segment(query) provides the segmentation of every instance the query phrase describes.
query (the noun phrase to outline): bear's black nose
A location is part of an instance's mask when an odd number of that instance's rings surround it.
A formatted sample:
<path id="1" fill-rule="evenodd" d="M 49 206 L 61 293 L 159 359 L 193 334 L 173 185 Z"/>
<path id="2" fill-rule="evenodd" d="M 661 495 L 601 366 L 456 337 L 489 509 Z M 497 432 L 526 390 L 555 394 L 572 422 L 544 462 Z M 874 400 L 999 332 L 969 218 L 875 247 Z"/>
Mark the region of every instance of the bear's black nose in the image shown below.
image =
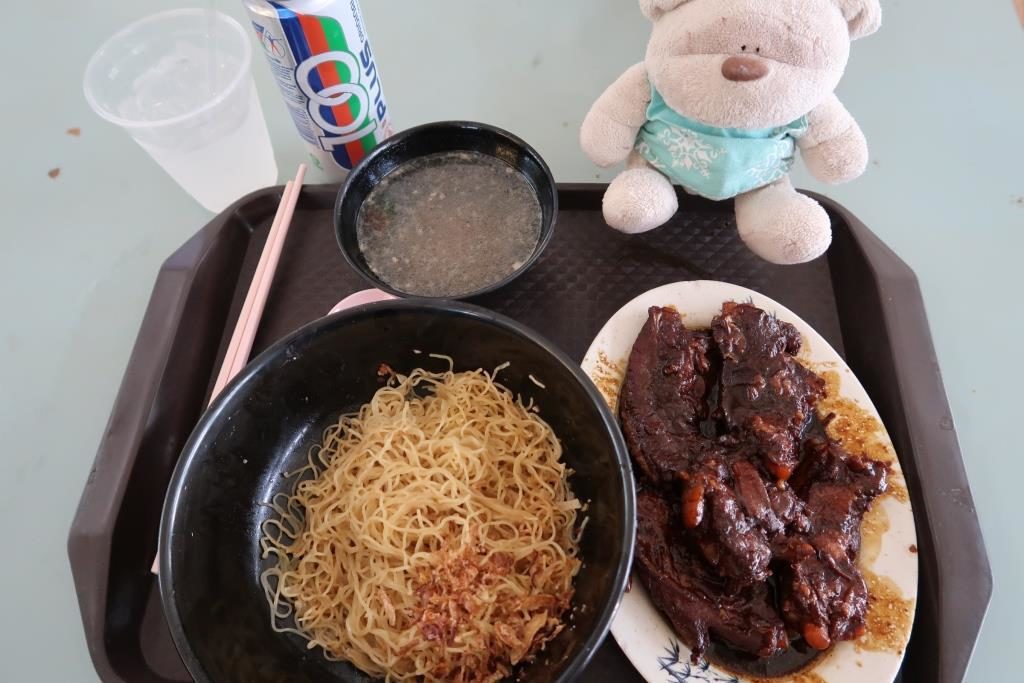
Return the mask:
<path id="1" fill-rule="evenodd" d="M 740 55 L 742 56 L 731 56 L 724 61 L 721 68 L 723 76 L 728 80 L 737 82 L 754 81 L 766 76 L 769 71 L 769 64 L 764 60 L 755 56 Z"/>

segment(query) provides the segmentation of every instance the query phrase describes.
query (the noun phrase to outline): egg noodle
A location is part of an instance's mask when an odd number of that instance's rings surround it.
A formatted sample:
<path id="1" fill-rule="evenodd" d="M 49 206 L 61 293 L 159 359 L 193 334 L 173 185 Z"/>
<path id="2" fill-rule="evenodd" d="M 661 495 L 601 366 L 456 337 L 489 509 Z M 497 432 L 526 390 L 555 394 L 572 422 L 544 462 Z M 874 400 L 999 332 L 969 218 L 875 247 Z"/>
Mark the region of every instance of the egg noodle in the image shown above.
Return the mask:
<path id="1" fill-rule="evenodd" d="M 356 414 L 343 415 L 310 450 L 306 467 L 287 475 L 298 478 L 291 494 L 278 494 L 270 504 L 274 512 L 262 525 L 261 550 L 273 565 L 261 575 L 275 631 L 296 633 L 324 651 L 328 659 L 349 661 L 366 673 L 392 680 L 496 681 L 507 676 L 518 662 L 528 661 L 561 631 L 573 591 L 572 580 L 579 570 L 577 514 L 581 507 L 568 485 L 569 468 L 561 461 L 562 448 L 554 433 L 533 407 L 494 380 L 505 364 L 491 373 L 413 370 L 407 377 L 382 366 L 389 379 Z"/>

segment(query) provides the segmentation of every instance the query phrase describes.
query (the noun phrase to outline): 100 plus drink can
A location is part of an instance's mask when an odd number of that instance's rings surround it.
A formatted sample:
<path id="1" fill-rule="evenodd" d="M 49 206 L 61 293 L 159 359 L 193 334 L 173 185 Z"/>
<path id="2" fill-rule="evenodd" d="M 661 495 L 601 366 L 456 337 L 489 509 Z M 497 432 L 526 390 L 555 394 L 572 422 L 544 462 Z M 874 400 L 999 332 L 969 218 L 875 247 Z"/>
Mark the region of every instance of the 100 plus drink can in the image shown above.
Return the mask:
<path id="1" fill-rule="evenodd" d="M 311 162 L 334 180 L 339 180 L 377 145 L 393 132 L 378 72 L 357 0 L 244 0 L 257 37 L 298 131 L 309 147 Z"/>

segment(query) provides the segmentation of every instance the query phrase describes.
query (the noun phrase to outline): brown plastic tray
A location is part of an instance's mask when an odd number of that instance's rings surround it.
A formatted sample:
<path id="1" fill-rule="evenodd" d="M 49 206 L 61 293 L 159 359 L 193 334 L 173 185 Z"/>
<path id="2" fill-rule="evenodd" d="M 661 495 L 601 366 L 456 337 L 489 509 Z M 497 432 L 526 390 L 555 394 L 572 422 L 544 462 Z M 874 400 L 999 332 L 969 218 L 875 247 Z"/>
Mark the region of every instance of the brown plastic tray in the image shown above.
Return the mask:
<path id="1" fill-rule="evenodd" d="M 845 358 L 875 402 L 899 454 L 911 494 L 919 537 L 920 579 L 917 616 L 900 678 L 906 683 L 962 681 L 991 593 L 991 573 L 914 273 L 848 211 L 825 198 L 817 197 L 832 215 L 835 237 L 827 258 L 796 267 L 775 267 L 750 254 L 736 237 L 732 205 L 680 196 L 681 212 L 667 227 L 639 236 L 625 236 L 606 228 L 599 212 L 604 185 L 562 185 L 556 234 L 536 267 L 507 287 L 476 301 L 537 329 L 579 360 L 604 322 L 622 305 L 647 289 L 678 280 L 718 279 L 755 289 L 783 303 L 816 328 Z M 71 529 L 68 549 L 88 646 L 97 671 L 103 681 L 173 682 L 189 680 L 166 628 L 156 578 L 148 571 L 155 552 L 162 501 L 176 459 L 204 405 L 282 193 L 278 186 L 248 195 L 209 223 L 166 261 L 159 275 L 106 430 Z M 335 243 L 331 218 L 337 188 L 314 185 L 303 190 L 255 344 L 254 354 L 301 325 L 326 313 L 341 298 L 368 285 L 345 265 Z M 610 636 L 580 680 L 628 682 L 641 680 Z"/>

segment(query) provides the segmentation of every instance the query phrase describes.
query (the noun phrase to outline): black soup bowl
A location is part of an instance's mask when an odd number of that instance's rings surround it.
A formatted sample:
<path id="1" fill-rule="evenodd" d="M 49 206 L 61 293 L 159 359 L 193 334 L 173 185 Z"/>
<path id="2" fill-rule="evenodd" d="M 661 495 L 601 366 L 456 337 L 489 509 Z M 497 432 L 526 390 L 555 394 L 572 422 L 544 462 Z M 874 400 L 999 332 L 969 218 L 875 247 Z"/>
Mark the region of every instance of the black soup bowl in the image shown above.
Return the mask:
<path id="1" fill-rule="evenodd" d="M 524 141 L 508 132 L 487 124 L 465 121 L 446 121 L 426 124 L 405 130 L 385 140 L 356 166 L 341 186 L 334 212 L 334 224 L 338 244 L 347 263 L 375 287 L 398 296 L 416 296 L 416 292 L 405 292 L 395 288 L 378 276 L 369 266 L 360 248 L 357 236 L 357 221 L 362 204 L 375 186 L 387 175 L 408 162 L 433 154 L 462 151 L 478 152 L 502 160 L 525 177 L 536 193 L 542 212 L 540 238 L 531 255 L 513 272 L 504 278 L 474 291 L 459 294 L 451 298 L 465 299 L 474 298 L 501 288 L 525 273 L 537 260 L 553 235 L 558 209 L 557 186 L 550 170 L 539 154 Z M 439 269 L 453 264 L 438 264 Z"/>
<path id="2" fill-rule="evenodd" d="M 611 411 L 579 366 L 537 333 L 507 318 L 468 304 L 418 299 L 381 302 L 353 308 L 312 322 L 279 342 L 252 361 L 224 391 L 202 417 L 186 445 L 172 479 L 164 505 L 160 537 L 160 590 L 171 633 L 184 663 L 196 681 L 256 683 L 318 681 L 364 682 L 371 679 L 348 663 L 328 662 L 320 649 L 309 649 L 299 636 L 274 632 L 259 575 L 268 565 L 260 558 L 260 525 L 272 512 L 263 504 L 294 484 L 282 475 L 301 466 L 326 427 L 369 400 L 382 383 L 377 371 L 382 362 L 405 374 L 415 368 L 447 369 L 446 361 L 428 357 L 430 353 L 452 356 L 456 372 L 512 364 L 499 374 L 499 381 L 526 400 L 532 398 L 563 444 L 565 462 L 574 470 L 569 483 L 577 497 L 586 503 L 588 522 L 581 539 L 582 567 L 576 579 L 570 623 L 534 662 L 519 671 L 521 681 L 571 681 L 581 672 L 606 635 L 627 583 L 635 536 L 635 492 L 627 449 Z"/>

